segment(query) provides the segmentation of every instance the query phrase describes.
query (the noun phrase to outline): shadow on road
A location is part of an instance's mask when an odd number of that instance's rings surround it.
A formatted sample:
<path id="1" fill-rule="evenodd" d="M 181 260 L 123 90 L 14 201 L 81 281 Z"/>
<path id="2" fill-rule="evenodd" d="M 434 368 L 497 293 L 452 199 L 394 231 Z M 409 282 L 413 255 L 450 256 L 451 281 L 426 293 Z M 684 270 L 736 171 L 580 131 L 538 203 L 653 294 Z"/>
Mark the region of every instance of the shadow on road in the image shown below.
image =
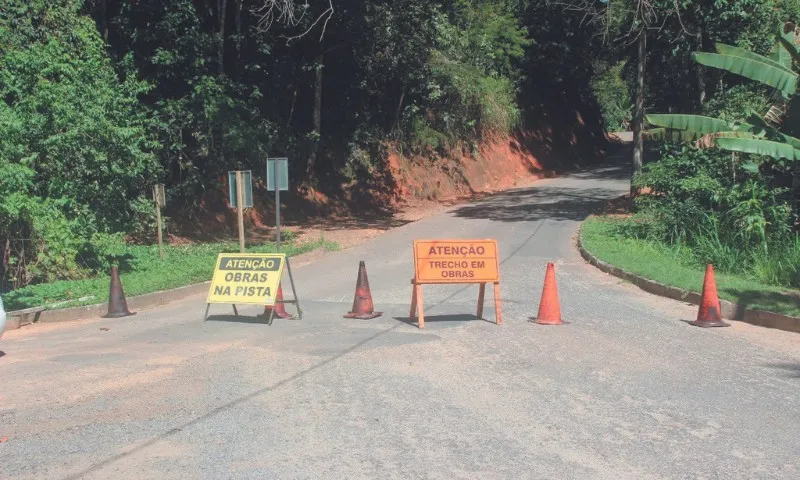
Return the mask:
<path id="1" fill-rule="evenodd" d="M 478 203 L 464 206 L 455 210 L 454 214 L 458 217 L 476 219 L 487 219 L 505 222 L 528 222 L 546 219 L 556 221 L 580 221 L 601 208 L 610 200 L 620 195 L 620 190 L 611 186 L 603 186 L 602 181 L 615 181 L 627 179 L 629 174 L 627 167 L 616 165 L 607 165 L 603 167 L 569 175 L 569 178 L 598 182 L 597 186 L 569 188 L 545 185 L 505 192 L 490 196 Z"/>
<path id="2" fill-rule="evenodd" d="M 567 178 L 576 178 L 588 180 L 629 180 L 631 176 L 630 168 L 627 164 L 627 159 L 623 159 L 625 163 L 622 164 L 618 161 L 597 166 L 591 169 L 568 174 L 563 177 Z"/>
<path id="3" fill-rule="evenodd" d="M 620 195 L 618 190 L 599 188 L 582 189 L 546 187 L 508 192 L 493 196 L 479 203 L 462 207 L 454 211 L 457 217 L 476 219 L 487 219 L 505 222 L 528 222 L 546 219 L 556 221 L 582 221 L 592 213 L 601 208 L 612 198 Z"/>
<path id="4" fill-rule="evenodd" d="M 444 314 L 442 315 L 437 315 L 425 316 L 425 323 L 446 322 L 466 322 L 480 320 L 489 323 L 496 323 L 484 318 L 480 318 L 475 315 L 467 314 Z M 403 317 L 392 317 L 396 320 L 413 326 L 417 326 L 417 319 L 412 320 L 407 316 Z"/>
<path id="5" fill-rule="evenodd" d="M 738 308 L 735 312 L 733 319 L 739 320 L 744 319 L 745 309 L 752 308 L 756 308 L 762 310 L 777 312 L 786 311 L 786 307 L 794 307 L 800 309 L 800 296 L 791 293 L 767 292 L 763 291 L 728 288 L 721 286 L 720 288 L 729 294 L 733 295 Z"/>
<path id="6" fill-rule="evenodd" d="M 764 365 L 768 367 L 784 371 L 787 377 L 800 379 L 800 363 L 770 363 Z"/>
<path id="7" fill-rule="evenodd" d="M 255 316 L 231 315 L 210 315 L 207 319 L 207 321 L 226 322 L 234 323 L 251 324 L 267 324 L 268 319 Z"/>

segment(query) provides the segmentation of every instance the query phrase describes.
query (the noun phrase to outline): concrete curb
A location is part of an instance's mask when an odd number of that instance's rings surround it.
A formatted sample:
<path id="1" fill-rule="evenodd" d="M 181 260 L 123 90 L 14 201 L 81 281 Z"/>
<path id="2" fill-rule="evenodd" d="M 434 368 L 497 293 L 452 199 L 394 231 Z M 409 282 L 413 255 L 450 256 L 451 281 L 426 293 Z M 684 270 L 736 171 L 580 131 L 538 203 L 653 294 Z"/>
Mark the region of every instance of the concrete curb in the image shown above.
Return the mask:
<path id="1" fill-rule="evenodd" d="M 127 304 L 131 311 L 135 311 L 165 305 L 175 301 L 184 299 L 188 297 L 207 293 L 211 281 L 202 283 L 126 298 Z M 71 321 L 83 319 L 100 317 L 107 312 L 108 304 L 99 304 L 52 310 L 44 310 L 39 313 L 34 321 L 23 322 L 19 321 L 9 322 L 7 330 L 16 329 L 36 323 L 54 323 Z M 15 312 L 9 312 L 10 316 Z"/>
<path id="2" fill-rule="evenodd" d="M 668 298 L 693 304 L 699 305 L 701 298 L 701 293 L 692 292 L 663 284 L 629 272 L 598 259 L 584 248 L 581 241 L 582 231 L 582 226 L 578 233 L 577 246 L 582 257 L 589 263 L 604 272 L 629 282 L 649 293 Z M 791 332 L 800 333 L 800 318 L 788 316 L 772 312 L 761 310 L 749 309 L 744 306 L 720 299 L 723 317 L 727 319 L 741 321 L 762 327 L 778 329 Z"/>

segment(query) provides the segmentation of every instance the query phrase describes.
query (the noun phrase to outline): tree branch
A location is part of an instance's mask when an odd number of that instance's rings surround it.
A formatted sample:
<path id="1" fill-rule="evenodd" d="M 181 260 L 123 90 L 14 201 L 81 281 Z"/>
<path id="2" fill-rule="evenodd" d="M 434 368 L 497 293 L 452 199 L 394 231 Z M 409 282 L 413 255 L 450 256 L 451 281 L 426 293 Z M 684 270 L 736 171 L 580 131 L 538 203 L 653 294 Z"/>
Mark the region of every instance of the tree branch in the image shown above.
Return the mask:
<path id="1" fill-rule="evenodd" d="M 263 4 L 259 7 L 251 9 L 251 12 L 259 17 L 258 30 L 263 33 L 271 29 L 271 28 L 276 21 L 281 24 L 286 26 L 293 27 L 299 25 L 309 12 L 310 6 L 307 0 L 301 5 L 296 5 L 297 0 L 262 0 Z M 320 42 L 324 36 L 329 20 L 334 16 L 334 9 L 333 0 L 327 0 L 328 4 L 327 8 L 316 18 L 306 30 L 299 34 L 294 36 L 281 35 L 289 43 L 305 36 L 322 22 L 322 31 L 320 37 Z"/>

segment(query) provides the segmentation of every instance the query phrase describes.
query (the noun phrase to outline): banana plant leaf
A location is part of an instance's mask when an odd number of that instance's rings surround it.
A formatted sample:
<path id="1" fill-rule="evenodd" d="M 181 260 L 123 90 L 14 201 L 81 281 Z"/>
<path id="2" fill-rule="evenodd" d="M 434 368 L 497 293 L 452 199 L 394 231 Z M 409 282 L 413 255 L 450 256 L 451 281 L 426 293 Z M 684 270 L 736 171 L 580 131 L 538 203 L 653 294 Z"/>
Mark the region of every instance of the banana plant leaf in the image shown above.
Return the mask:
<path id="1" fill-rule="evenodd" d="M 687 131 L 664 128 L 655 128 L 643 132 L 643 136 L 645 140 L 658 141 L 681 142 L 693 142 L 699 139 L 702 135 L 692 131 Z"/>
<path id="2" fill-rule="evenodd" d="M 647 122 L 655 126 L 670 129 L 694 132 L 701 135 L 723 131 L 732 130 L 732 126 L 727 122 L 711 117 L 697 115 L 675 114 L 652 114 L 646 116 Z"/>
<path id="3" fill-rule="evenodd" d="M 694 60 L 703 65 L 724 70 L 763 83 L 780 91 L 787 98 L 794 94 L 797 88 L 798 76 L 782 68 L 776 67 L 768 63 L 745 57 L 698 52 L 692 54 Z"/>
<path id="4" fill-rule="evenodd" d="M 800 54 L 793 44 L 792 40 L 793 34 L 783 34 L 779 33 L 777 36 L 777 39 L 782 49 L 779 48 L 779 52 L 782 50 L 787 52 L 790 57 L 796 62 L 800 63 Z M 788 63 L 791 65 L 791 62 Z"/>
<path id="5" fill-rule="evenodd" d="M 791 160 L 796 160 L 800 159 L 800 150 L 787 143 L 783 143 L 760 139 L 742 138 L 729 138 L 721 137 L 716 139 L 716 145 L 725 150 L 769 156 L 775 159 L 785 158 Z"/>
<path id="6" fill-rule="evenodd" d="M 765 63 L 772 66 L 785 70 L 791 73 L 791 61 L 788 62 L 788 65 L 777 59 L 772 59 L 749 51 L 741 48 L 721 43 L 716 43 L 715 48 L 719 54 L 741 57 Z M 781 50 L 780 48 L 776 49 L 776 53 L 779 54 Z M 788 54 L 786 58 L 788 59 Z"/>

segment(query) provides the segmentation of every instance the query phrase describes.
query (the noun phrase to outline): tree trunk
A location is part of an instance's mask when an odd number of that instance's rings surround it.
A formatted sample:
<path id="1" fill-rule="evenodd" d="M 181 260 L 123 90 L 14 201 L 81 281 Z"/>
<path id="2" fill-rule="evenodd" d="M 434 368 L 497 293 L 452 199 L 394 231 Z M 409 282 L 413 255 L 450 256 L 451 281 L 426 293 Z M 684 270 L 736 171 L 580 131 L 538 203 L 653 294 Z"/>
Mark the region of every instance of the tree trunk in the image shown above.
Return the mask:
<path id="1" fill-rule="evenodd" d="M 295 110 L 296 102 L 298 94 L 298 86 L 295 85 L 293 90 L 291 106 L 290 105 L 290 110 L 286 124 L 286 125 L 287 130 L 290 126 L 293 119 L 293 115 Z"/>
<path id="2" fill-rule="evenodd" d="M 703 67 L 698 63 L 697 63 L 692 60 L 695 70 L 697 79 L 698 99 L 698 111 L 700 111 L 708 96 Z M 706 34 L 705 22 L 701 20 L 699 27 L 699 39 L 698 51 L 707 51 L 707 46 L 711 43 Z"/>
<path id="3" fill-rule="evenodd" d="M 401 94 L 396 111 L 393 125 L 391 131 L 394 132 L 398 125 L 401 112 L 404 100 L 406 90 L 406 86 L 403 86 Z"/>
<path id="4" fill-rule="evenodd" d="M 316 163 L 321 137 L 321 120 L 323 76 L 324 60 L 324 54 L 320 54 L 316 59 L 315 71 L 316 75 L 315 82 L 315 90 L 314 105 L 312 117 L 314 138 L 314 144 L 308 160 L 307 171 L 309 181 L 313 178 L 315 173 Z"/>
<path id="5" fill-rule="evenodd" d="M 242 4 L 243 0 L 236 0 L 236 15 L 235 19 L 237 34 L 237 41 L 236 45 L 237 53 L 237 66 L 241 67 L 241 58 L 242 36 L 241 38 L 242 30 Z"/>
<path id="6" fill-rule="evenodd" d="M 224 76 L 224 58 L 225 36 L 226 11 L 227 7 L 227 0 L 217 0 L 219 25 L 218 30 L 218 49 L 217 53 L 218 59 L 218 74 L 220 78 Z M 218 148 L 217 152 L 218 160 L 220 165 L 225 165 L 225 159 L 224 126 L 218 111 L 214 121 L 216 125 L 214 129 L 214 133 L 218 140 L 216 141 Z"/>
<path id="7" fill-rule="evenodd" d="M 636 82 L 636 96 L 634 120 L 633 130 L 634 144 L 633 152 L 632 179 L 641 172 L 642 167 L 643 147 L 644 114 L 645 88 L 645 71 L 646 49 L 646 31 L 642 29 L 638 41 L 638 62 Z M 636 194 L 635 189 L 631 183 L 631 197 Z"/>
<path id="8" fill-rule="evenodd" d="M 100 28 L 103 39 L 107 44 L 109 33 L 108 25 L 107 8 L 107 0 L 100 0 Z"/>
<path id="9" fill-rule="evenodd" d="M 218 10 L 219 27 L 218 32 L 219 36 L 218 41 L 218 72 L 220 76 L 224 74 L 224 57 L 225 35 L 226 12 L 227 8 L 227 0 L 217 0 Z"/>

